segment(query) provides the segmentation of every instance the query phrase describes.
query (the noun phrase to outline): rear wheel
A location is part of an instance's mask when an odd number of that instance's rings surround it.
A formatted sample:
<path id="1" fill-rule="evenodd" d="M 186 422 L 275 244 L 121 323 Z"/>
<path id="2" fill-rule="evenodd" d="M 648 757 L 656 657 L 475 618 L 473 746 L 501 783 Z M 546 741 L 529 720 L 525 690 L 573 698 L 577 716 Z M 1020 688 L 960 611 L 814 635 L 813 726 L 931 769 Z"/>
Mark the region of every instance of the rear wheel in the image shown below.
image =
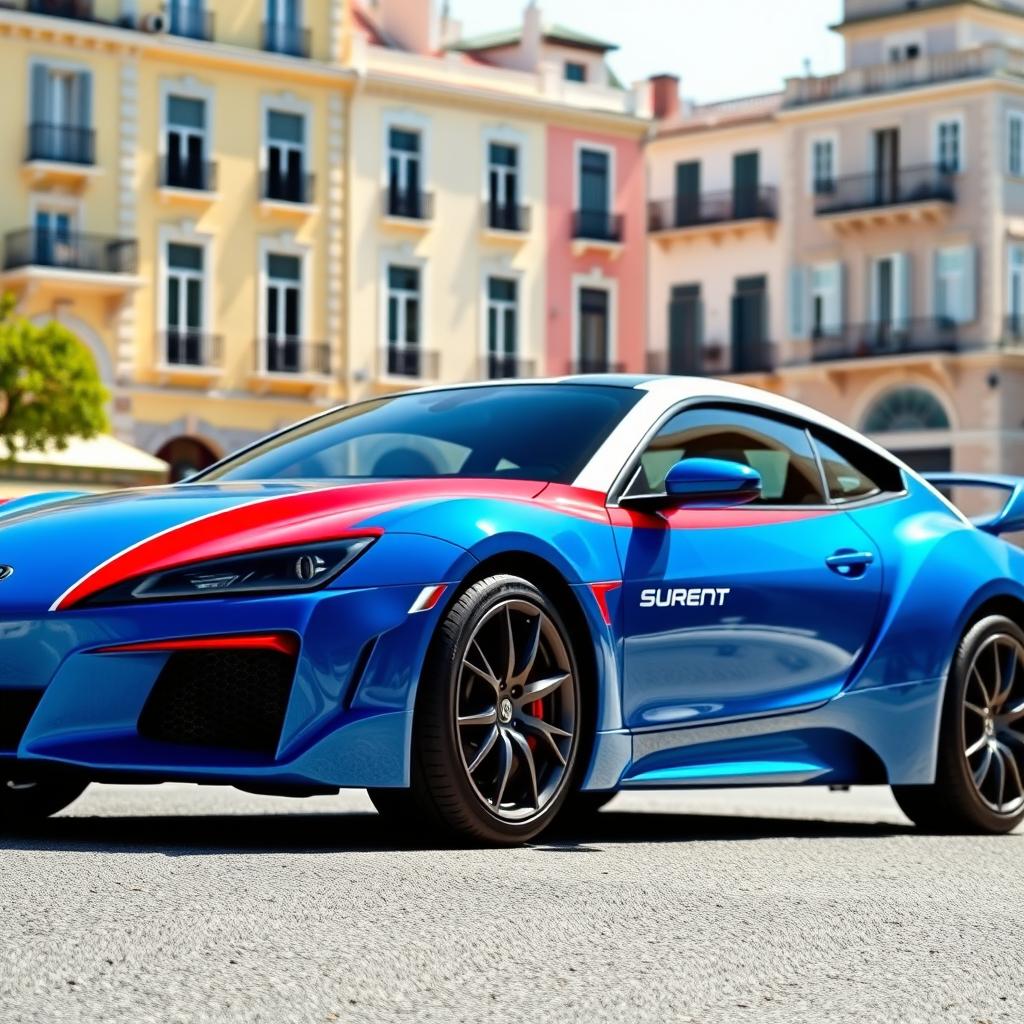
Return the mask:
<path id="1" fill-rule="evenodd" d="M 902 810 L 920 827 L 939 832 L 1002 833 L 1012 830 L 1024 820 L 1024 631 L 1004 616 L 988 616 L 971 627 L 960 642 L 948 682 L 941 722 L 935 784 L 919 786 L 893 786 L 893 793 Z"/>
<path id="2" fill-rule="evenodd" d="M 0 777 L 0 829 L 27 824 L 44 819 L 64 809 L 76 800 L 87 789 L 88 782 L 72 779 L 48 779 L 36 780 L 19 777 L 6 778 Z"/>
<path id="3" fill-rule="evenodd" d="M 418 817 L 466 838 L 493 843 L 518 843 L 534 838 L 554 820 L 570 792 L 576 768 L 583 719 L 579 674 L 568 633 L 554 604 L 529 581 L 502 574 L 474 583 L 461 594 L 442 622 L 420 687 L 413 732 L 413 774 L 409 791 L 373 791 L 370 796 L 381 811 L 394 819 L 410 810 Z"/>

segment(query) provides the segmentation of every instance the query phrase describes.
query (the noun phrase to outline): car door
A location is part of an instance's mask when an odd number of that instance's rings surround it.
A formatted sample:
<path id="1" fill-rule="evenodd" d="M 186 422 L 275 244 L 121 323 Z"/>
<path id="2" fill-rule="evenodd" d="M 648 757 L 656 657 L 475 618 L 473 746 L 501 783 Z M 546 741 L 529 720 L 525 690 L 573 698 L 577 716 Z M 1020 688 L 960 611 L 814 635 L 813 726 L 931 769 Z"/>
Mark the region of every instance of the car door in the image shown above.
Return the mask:
<path id="1" fill-rule="evenodd" d="M 763 478 L 763 498 L 742 507 L 680 508 L 657 514 L 611 508 L 623 570 L 624 644 L 623 711 L 630 728 L 693 724 L 704 720 L 780 712 L 825 701 L 841 691 L 874 629 L 881 590 L 881 564 L 868 535 L 826 493 L 820 465 L 809 433 L 800 422 L 776 418 L 756 407 L 713 405 L 686 408 L 670 418 L 647 445 L 625 495 L 660 492 L 669 467 L 684 457 L 723 458 L 755 467 Z"/>

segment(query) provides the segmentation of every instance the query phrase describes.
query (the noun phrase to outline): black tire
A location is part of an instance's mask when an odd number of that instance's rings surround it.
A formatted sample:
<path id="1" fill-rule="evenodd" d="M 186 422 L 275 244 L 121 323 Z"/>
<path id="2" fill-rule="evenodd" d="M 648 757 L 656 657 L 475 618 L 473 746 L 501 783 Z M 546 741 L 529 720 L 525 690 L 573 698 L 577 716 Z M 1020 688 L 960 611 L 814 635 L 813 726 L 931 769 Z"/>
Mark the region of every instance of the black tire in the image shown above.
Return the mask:
<path id="1" fill-rule="evenodd" d="M 413 727 L 411 788 L 406 791 L 372 791 L 371 800 L 391 818 L 412 811 L 417 824 L 427 823 L 464 840 L 496 844 L 516 844 L 532 840 L 553 822 L 573 789 L 585 721 L 579 671 L 569 635 L 554 603 L 529 581 L 509 575 L 495 575 L 469 585 L 452 604 L 438 628 L 419 688 Z M 502 669 L 491 668 L 495 650 L 501 654 Z"/>
<path id="2" fill-rule="evenodd" d="M 10 779 L 0 778 L 0 829 L 16 828 L 48 818 L 72 804 L 87 788 L 89 782 L 70 778 L 65 779 L 59 778 L 36 780 L 17 778 Z"/>
<path id="3" fill-rule="evenodd" d="M 940 722 L 935 783 L 924 785 L 894 785 L 891 791 L 902 810 L 916 825 L 930 832 L 950 834 L 999 834 L 1011 831 L 1024 820 L 1024 719 L 1016 723 L 1022 727 L 1019 735 L 1011 712 L 998 710 L 1020 706 L 1024 700 L 1024 667 L 1018 654 L 1024 654 L 1024 631 L 1005 616 L 991 615 L 972 625 L 961 639 L 951 667 Z"/>

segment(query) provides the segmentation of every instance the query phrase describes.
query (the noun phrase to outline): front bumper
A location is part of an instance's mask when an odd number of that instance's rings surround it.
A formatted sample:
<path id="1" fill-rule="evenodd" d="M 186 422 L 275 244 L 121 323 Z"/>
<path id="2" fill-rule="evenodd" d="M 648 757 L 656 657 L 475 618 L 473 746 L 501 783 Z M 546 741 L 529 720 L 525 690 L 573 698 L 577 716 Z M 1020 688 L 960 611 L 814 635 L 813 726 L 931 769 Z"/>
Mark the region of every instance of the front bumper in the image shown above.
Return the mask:
<path id="1" fill-rule="evenodd" d="M 0 702 L 5 690 L 38 691 L 38 703 L 19 737 L 0 750 L 0 758 L 16 761 L 21 768 L 47 765 L 73 767 L 100 778 L 122 774 L 140 777 L 275 786 L 375 787 L 408 785 L 410 735 L 415 689 L 441 607 L 417 614 L 408 613 L 423 587 L 418 584 L 331 590 L 285 597 L 179 602 L 43 614 L 33 617 L 0 616 Z M 265 632 L 295 633 L 301 644 L 277 746 L 274 754 L 174 744 L 146 738 L 139 730 L 139 718 L 169 657 L 168 652 L 96 652 L 100 648 L 181 638 L 218 637 Z"/>

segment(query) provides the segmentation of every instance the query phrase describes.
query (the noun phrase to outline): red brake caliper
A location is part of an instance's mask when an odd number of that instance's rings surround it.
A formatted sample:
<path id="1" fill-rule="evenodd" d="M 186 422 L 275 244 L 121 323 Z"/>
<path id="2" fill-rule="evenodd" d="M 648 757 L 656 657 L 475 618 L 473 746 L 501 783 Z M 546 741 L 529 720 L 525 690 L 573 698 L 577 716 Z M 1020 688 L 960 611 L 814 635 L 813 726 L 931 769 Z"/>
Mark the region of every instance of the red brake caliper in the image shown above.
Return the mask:
<path id="1" fill-rule="evenodd" d="M 544 705 L 542 700 L 536 700 L 527 705 L 527 710 L 530 716 L 539 720 L 543 720 Z M 535 749 L 537 744 L 537 739 L 533 734 L 526 738 L 531 751 Z"/>

